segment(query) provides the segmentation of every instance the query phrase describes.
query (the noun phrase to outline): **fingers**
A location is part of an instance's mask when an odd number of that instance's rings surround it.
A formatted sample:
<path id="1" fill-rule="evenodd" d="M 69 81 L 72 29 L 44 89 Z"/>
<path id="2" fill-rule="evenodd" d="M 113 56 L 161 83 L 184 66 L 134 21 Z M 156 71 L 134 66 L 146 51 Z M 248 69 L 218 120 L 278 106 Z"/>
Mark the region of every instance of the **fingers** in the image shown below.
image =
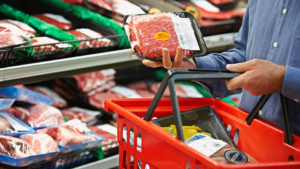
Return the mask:
<path id="1" fill-rule="evenodd" d="M 172 66 L 171 58 L 170 58 L 168 49 L 164 48 L 162 50 L 163 62 L 163 66 L 168 67 L 166 68 L 171 68 Z"/>
<path id="2" fill-rule="evenodd" d="M 245 62 L 241 63 L 233 64 L 228 64 L 226 65 L 226 69 L 233 72 L 245 72 L 249 70 L 253 69 L 253 68 L 255 65 L 257 61 L 256 60 L 252 60 L 250 61 Z"/>
<path id="3" fill-rule="evenodd" d="M 180 67 L 182 65 L 183 61 L 183 51 L 182 47 L 178 46 L 177 49 L 175 58 L 174 63 L 174 67 Z"/>
<path id="4" fill-rule="evenodd" d="M 248 79 L 247 74 L 246 72 L 245 74 L 243 74 L 230 80 L 227 80 L 226 83 L 228 90 L 233 90 L 239 88 L 243 88 L 247 82 Z"/>
<path id="5" fill-rule="evenodd" d="M 130 50 L 130 54 L 134 54 L 136 53 L 132 50 Z"/>
<path id="6" fill-rule="evenodd" d="M 143 60 L 142 63 L 146 66 L 154 68 L 163 66 L 163 62 L 161 61 L 157 61 Z"/>

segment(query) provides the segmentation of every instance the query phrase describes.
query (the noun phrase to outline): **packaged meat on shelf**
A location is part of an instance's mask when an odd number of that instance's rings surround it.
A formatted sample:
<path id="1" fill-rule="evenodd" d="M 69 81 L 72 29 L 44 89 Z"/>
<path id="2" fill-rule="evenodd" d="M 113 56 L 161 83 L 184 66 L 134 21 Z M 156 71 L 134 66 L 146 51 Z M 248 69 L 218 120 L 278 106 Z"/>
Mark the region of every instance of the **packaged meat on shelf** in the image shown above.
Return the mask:
<path id="1" fill-rule="evenodd" d="M 0 49 L 7 48 L 11 47 L 24 45 L 29 43 L 30 41 L 30 39 L 26 36 L 25 32 L 20 29 L 16 26 L 12 24 L 8 23 L 1 23 L 0 21 Z"/>

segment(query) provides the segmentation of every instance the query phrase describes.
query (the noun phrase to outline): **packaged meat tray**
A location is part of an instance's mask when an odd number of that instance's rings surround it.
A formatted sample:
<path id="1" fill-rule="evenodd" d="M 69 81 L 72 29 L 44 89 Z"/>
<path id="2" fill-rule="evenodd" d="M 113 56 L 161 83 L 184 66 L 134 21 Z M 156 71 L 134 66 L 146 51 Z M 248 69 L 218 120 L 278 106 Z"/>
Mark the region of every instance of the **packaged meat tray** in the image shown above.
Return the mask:
<path id="1" fill-rule="evenodd" d="M 9 23 L 0 23 L 0 49 L 6 49 L 4 48 L 19 46 L 27 44 L 31 41 L 30 40 L 23 31 L 16 26 Z"/>
<path id="2" fill-rule="evenodd" d="M 0 111 L 0 134 L 2 135 L 13 136 L 18 137 L 19 135 L 33 133 L 34 131 L 34 130 L 24 123 L 16 118 L 17 117 L 12 116 L 11 114 L 4 111 Z"/>
<path id="3" fill-rule="evenodd" d="M 3 164 L 15 167 L 24 167 L 29 165 L 32 164 L 40 162 L 44 160 L 48 160 L 52 158 L 57 157 L 58 153 L 59 152 L 52 152 L 44 154 L 37 154 L 29 143 L 21 139 L 15 137 L 7 136 L 0 135 L 0 148 L 1 146 L 0 153 L 0 163 Z"/>
<path id="4" fill-rule="evenodd" d="M 0 110 L 6 109 L 10 108 L 15 101 L 15 99 L 0 99 Z"/>
<path id="5" fill-rule="evenodd" d="M 61 111 L 64 117 L 66 117 L 68 120 L 77 119 L 84 123 L 84 122 L 88 122 L 96 118 L 97 117 L 101 116 L 103 114 L 99 111 L 94 111 L 77 107 L 71 107 L 73 108 L 62 109 Z"/>
<path id="6" fill-rule="evenodd" d="M 70 21 L 63 17 L 64 16 L 49 13 L 46 13 L 42 14 L 38 14 L 32 15 L 35 17 L 46 22 L 47 23 L 48 23 L 57 27 L 64 30 L 68 30 L 72 29 L 73 26 L 72 25 L 71 21 Z"/>
<path id="7" fill-rule="evenodd" d="M 33 105 L 24 107 L 20 107 L 14 106 L 9 109 L 5 110 L 12 114 L 16 117 L 35 129 L 40 127 L 49 126 L 60 125 L 64 123 L 64 120 L 60 110 L 54 107 L 45 105 L 40 105 L 36 104 L 38 105 Z"/>
<path id="8" fill-rule="evenodd" d="M 137 56 L 141 59 L 158 60 L 162 60 L 162 49 L 166 47 L 169 51 L 170 57 L 173 58 L 176 56 L 176 50 L 179 45 L 183 48 L 183 54 L 184 58 L 197 57 L 205 54 L 207 50 L 206 46 L 199 28 L 198 27 L 197 22 L 192 14 L 185 12 L 173 12 L 171 13 L 162 13 L 142 15 L 129 15 L 125 16 L 123 21 L 125 26 L 126 33 L 128 37 L 131 47 L 135 52 Z"/>
<path id="9" fill-rule="evenodd" d="M 7 19 L 3 19 L 5 20 L 0 20 L 0 23 L 4 23 L 11 24 L 15 26 L 16 26 L 23 31 L 28 38 L 32 38 L 36 36 L 35 35 L 36 31 L 31 27 L 25 23 L 15 20 Z"/>
<path id="10" fill-rule="evenodd" d="M 43 154 L 53 152 L 59 152 L 59 148 L 57 143 L 53 140 L 53 138 L 46 134 L 23 134 L 25 135 L 21 135 L 20 138 L 30 144 L 32 150 L 37 154 Z"/>
<path id="11" fill-rule="evenodd" d="M 96 134 L 105 138 L 102 143 L 102 149 L 105 151 L 118 147 L 117 132 L 117 128 L 109 124 L 105 124 L 101 125 L 98 125 L 89 127 L 92 132 L 96 133 Z"/>

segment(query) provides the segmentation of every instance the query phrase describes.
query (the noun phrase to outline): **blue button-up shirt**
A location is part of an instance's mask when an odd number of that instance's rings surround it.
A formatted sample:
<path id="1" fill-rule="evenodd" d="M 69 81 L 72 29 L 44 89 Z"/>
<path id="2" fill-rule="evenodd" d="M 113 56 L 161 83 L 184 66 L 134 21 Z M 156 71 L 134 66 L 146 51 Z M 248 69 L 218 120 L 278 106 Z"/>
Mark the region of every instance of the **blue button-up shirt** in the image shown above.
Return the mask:
<path id="1" fill-rule="evenodd" d="M 292 129 L 294 134 L 300 135 L 300 48 L 300 0 L 249 0 L 247 9 L 244 18 L 242 26 L 235 41 L 236 48 L 220 54 L 214 53 L 203 57 L 195 58 L 197 68 L 204 69 L 225 69 L 226 64 L 233 63 L 243 62 L 254 59 L 263 59 L 271 61 L 277 64 L 287 66 L 281 93 L 288 98 L 287 102 Z M 279 127 L 283 128 L 284 125 L 281 105 L 279 93 L 275 93 L 270 98 L 262 110 L 262 114 L 258 117 Z M 206 88 L 214 97 L 224 97 L 235 92 L 236 91 L 228 91 L 224 82 L 210 82 L 206 84 Z M 243 92 L 239 108 L 247 112 L 250 112 L 261 96 L 254 96 L 245 91 Z"/>

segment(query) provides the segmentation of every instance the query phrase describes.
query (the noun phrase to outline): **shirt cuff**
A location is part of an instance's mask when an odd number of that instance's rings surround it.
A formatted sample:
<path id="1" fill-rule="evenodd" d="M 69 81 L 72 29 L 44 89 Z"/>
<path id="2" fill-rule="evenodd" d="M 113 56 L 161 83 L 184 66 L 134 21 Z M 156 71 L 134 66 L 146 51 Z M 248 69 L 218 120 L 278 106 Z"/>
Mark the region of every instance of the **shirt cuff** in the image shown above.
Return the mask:
<path id="1" fill-rule="evenodd" d="M 194 60 L 196 64 L 197 69 L 217 69 L 216 63 L 214 59 L 212 59 L 214 58 L 208 55 L 205 56 L 201 57 L 195 57 Z"/>
<path id="2" fill-rule="evenodd" d="M 287 97 L 295 101 L 295 102 L 299 102 L 300 98 L 300 87 L 299 89 L 300 83 L 300 79 L 298 76 L 300 73 L 300 69 L 298 68 L 291 67 L 287 66 L 283 84 L 282 87 L 282 94 Z"/>

